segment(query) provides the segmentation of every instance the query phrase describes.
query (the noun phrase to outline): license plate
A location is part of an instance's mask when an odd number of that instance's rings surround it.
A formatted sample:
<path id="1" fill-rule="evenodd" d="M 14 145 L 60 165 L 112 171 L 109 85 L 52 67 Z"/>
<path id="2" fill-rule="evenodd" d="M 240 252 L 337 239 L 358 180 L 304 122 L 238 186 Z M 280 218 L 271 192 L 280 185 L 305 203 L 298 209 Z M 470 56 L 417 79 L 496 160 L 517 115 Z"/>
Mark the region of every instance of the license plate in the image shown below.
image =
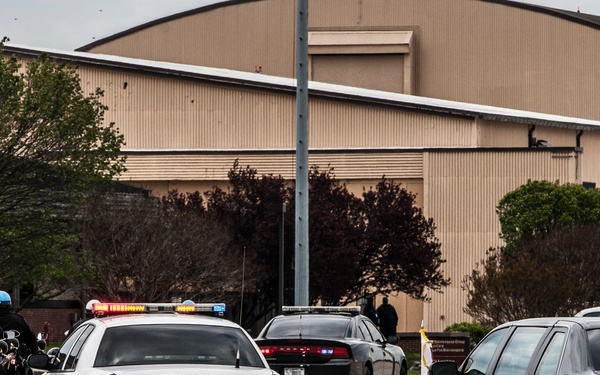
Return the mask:
<path id="1" fill-rule="evenodd" d="M 284 374 L 282 375 L 303 375 L 305 374 L 304 369 L 305 368 L 284 368 Z"/>

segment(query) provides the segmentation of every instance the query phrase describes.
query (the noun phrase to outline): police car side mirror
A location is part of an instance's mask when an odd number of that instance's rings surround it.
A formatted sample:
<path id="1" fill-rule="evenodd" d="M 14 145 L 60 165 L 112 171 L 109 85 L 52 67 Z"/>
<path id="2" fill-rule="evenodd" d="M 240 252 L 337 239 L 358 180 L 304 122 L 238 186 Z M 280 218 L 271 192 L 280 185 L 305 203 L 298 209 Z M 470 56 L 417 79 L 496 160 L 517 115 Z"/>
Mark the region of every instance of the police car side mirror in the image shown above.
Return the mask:
<path id="1" fill-rule="evenodd" d="M 52 365 L 51 365 L 49 357 L 45 354 L 32 354 L 27 358 L 27 363 L 30 367 L 34 369 L 47 370 L 51 369 Z"/>
<path id="2" fill-rule="evenodd" d="M 398 343 L 398 336 L 396 335 L 390 335 L 389 337 L 388 335 L 387 342 L 390 344 L 394 344 L 394 345 Z"/>
<path id="3" fill-rule="evenodd" d="M 458 368 L 455 362 L 451 361 L 443 361 L 441 362 L 434 362 L 430 367 L 430 375 L 458 375 Z"/>

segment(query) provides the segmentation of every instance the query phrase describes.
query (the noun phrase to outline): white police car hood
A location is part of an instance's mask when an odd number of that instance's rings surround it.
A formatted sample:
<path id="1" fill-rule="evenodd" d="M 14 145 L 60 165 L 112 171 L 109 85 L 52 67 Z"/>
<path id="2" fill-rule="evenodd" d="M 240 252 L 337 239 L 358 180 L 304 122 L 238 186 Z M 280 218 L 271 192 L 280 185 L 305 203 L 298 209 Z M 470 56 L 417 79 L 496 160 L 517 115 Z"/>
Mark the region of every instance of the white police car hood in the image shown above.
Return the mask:
<path id="1" fill-rule="evenodd" d="M 210 365 L 207 366 L 197 365 L 141 365 L 135 366 L 123 366 L 113 367 L 95 368 L 88 371 L 82 372 L 81 375 L 278 375 L 275 371 L 267 368 L 245 367 L 236 368 L 232 366 Z M 74 374 L 80 374 L 77 370 Z"/>

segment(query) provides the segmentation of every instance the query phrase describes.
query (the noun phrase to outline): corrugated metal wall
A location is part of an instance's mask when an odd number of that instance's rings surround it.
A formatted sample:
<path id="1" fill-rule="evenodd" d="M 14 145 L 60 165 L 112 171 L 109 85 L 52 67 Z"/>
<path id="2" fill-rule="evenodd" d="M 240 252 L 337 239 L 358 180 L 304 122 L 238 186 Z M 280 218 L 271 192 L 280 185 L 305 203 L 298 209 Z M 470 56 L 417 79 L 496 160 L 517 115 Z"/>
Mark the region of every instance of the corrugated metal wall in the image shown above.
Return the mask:
<path id="1" fill-rule="evenodd" d="M 411 51 L 416 64 L 415 93 L 419 95 L 585 118 L 600 119 L 600 71 L 596 68 L 600 56 L 600 30 L 557 17 L 516 7 L 476 0 L 319 0 L 310 3 L 309 26 L 311 30 L 414 30 L 415 49 Z M 261 65 L 264 74 L 295 77 L 295 0 L 263 0 L 227 6 L 157 25 L 91 49 L 95 52 L 227 68 L 252 72 L 255 65 Z"/>
<path id="2" fill-rule="evenodd" d="M 447 261 L 443 268 L 446 276 L 452 278 L 452 285 L 444 290 L 444 294 L 436 296 L 425 309 L 425 319 L 430 330 L 442 330 L 452 323 L 472 320 L 463 311 L 467 297 L 460 287 L 464 276 L 469 275 L 476 266 L 485 256 L 487 248 L 500 246 L 502 243 L 499 238 L 500 228 L 495 208 L 500 199 L 507 193 L 527 182 L 528 179 L 580 183 L 576 177 L 579 173 L 578 154 L 573 152 L 533 151 L 498 152 L 473 150 L 472 152 L 427 152 L 423 161 L 427 164 L 424 186 L 425 205 L 424 212 L 426 216 L 434 218 L 439 230 L 436 233 L 442 244 L 443 256 Z"/>
<path id="3" fill-rule="evenodd" d="M 263 91 L 249 91 L 234 87 L 218 86 L 195 82 L 123 73 L 82 67 L 80 73 L 86 93 L 99 87 L 105 90 L 104 102 L 110 108 L 106 115 L 106 121 L 114 122 L 127 137 L 126 150 L 179 149 L 189 150 L 206 149 L 291 149 L 295 148 L 295 96 L 270 93 Z M 471 120 L 447 117 L 354 104 L 338 101 L 311 99 L 309 113 L 309 148 L 330 149 L 406 147 L 465 147 L 474 145 L 473 130 L 475 122 Z"/>

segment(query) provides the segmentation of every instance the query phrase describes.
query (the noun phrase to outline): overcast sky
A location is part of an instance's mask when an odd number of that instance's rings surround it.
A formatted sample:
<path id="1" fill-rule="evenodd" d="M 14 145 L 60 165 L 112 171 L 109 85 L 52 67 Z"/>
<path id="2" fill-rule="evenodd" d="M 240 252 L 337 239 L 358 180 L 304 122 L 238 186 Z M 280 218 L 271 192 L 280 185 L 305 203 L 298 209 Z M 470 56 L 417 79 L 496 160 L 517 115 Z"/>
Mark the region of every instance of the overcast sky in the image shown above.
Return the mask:
<path id="1" fill-rule="evenodd" d="M 66 50 L 72 50 L 97 40 L 152 20 L 225 0 L 0 0 L 0 38 L 6 36 L 10 38 L 10 42 L 15 44 Z M 600 15 L 600 0 L 514 0 L 516 1 L 575 11 L 579 10 L 583 13 Z"/>

